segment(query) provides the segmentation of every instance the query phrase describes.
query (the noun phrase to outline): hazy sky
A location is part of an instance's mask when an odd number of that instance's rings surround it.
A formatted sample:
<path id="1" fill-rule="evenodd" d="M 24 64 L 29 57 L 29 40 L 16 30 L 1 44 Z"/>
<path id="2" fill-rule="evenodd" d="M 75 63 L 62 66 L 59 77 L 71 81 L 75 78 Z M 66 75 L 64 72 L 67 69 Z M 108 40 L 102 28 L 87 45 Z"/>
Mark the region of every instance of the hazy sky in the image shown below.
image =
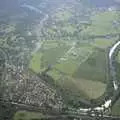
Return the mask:
<path id="1" fill-rule="evenodd" d="M 99 7 L 100 6 L 109 6 L 113 5 L 117 3 L 117 4 L 120 3 L 120 0 L 89 0 L 89 1 Z"/>
<path id="2" fill-rule="evenodd" d="M 108 7 L 119 3 L 120 6 L 120 0 L 89 0 L 90 2 L 98 7 L 103 7 L 104 6 Z M 6 8 L 4 9 L 11 7 L 17 7 L 18 3 L 18 0 L 5 0 L 0 0 L 0 8 Z M 28 0 L 19 0 L 20 1 L 30 1 Z M 29 0 L 31 1 L 35 1 L 36 0 Z M 56 0 L 50 0 L 53 1 L 58 1 Z M 36 1 L 41 1 L 42 0 L 38 0 Z"/>
<path id="3" fill-rule="evenodd" d="M 120 0 L 115 0 L 113 1 L 120 2 Z"/>

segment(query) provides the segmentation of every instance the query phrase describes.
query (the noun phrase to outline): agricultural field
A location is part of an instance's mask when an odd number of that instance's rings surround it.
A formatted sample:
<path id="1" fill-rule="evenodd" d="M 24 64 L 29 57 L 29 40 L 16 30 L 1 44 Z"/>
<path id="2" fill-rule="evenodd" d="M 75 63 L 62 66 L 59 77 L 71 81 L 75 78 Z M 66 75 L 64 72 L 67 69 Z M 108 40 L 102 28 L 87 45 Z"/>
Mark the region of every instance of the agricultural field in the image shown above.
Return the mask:
<path id="1" fill-rule="evenodd" d="M 93 45 L 98 48 L 105 49 L 106 49 L 112 45 L 117 39 L 117 38 L 108 39 L 104 38 L 99 39 L 101 38 L 96 38 L 98 39 L 94 39 Z"/>
<path id="2" fill-rule="evenodd" d="M 44 117 L 41 113 L 37 113 L 24 111 L 20 111 L 16 113 L 13 119 L 14 120 L 25 120 L 36 119 L 40 119 L 42 117 L 43 118 Z"/>
<path id="3" fill-rule="evenodd" d="M 32 56 L 32 60 L 30 62 L 30 69 L 37 73 L 41 73 L 48 69 L 49 69 L 46 74 L 53 78 L 53 82 L 59 89 L 59 87 L 63 89 L 66 94 L 72 91 L 70 95 L 66 96 L 69 97 L 73 92 L 73 96 L 75 95 L 74 93 L 88 99 L 91 99 L 96 98 L 100 96 L 104 93 L 106 86 L 108 78 L 107 77 L 108 71 L 107 60 L 108 48 L 118 39 L 115 37 L 111 37 L 107 36 L 104 38 L 99 36 L 104 36 L 107 34 L 112 34 L 110 33 L 114 31 L 115 34 L 116 32 L 112 24 L 113 24 L 115 16 L 117 20 L 117 17 L 115 12 L 110 13 L 108 12 L 104 12 L 98 14 L 91 17 L 92 23 L 92 24 L 87 27 L 83 27 L 82 29 L 83 29 L 81 33 L 78 34 L 83 35 L 93 35 L 98 36 L 93 39 L 91 39 L 87 42 L 83 41 L 82 38 L 78 40 L 71 40 L 69 41 L 61 40 L 46 40 L 42 46 L 39 51 Z M 61 31 L 65 31 L 66 33 L 73 34 L 76 30 L 76 26 L 68 23 L 65 23 L 72 17 L 69 11 L 61 11 L 57 13 L 56 14 L 56 18 L 58 21 L 62 21 L 60 25 L 59 23 L 55 28 L 53 27 L 47 28 L 48 32 L 52 35 L 53 34 L 57 34 L 54 29 L 58 27 Z M 91 87 L 93 89 L 88 89 Z M 104 29 L 103 31 L 103 27 L 104 25 Z M 63 97 L 65 98 L 66 95 Z M 105 23 L 105 25 L 102 24 Z"/>
<path id="4" fill-rule="evenodd" d="M 40 70 L 42 69 L 46 69 L 49 67 L 47 66 L 52 66 L 58 62 L 58 61 L 62 55 L 64 55 L 65 52 L 69 49 L 70 45 L 66 45 L 62 43 L 60 45 L 59 42 L 55 41 L 46 41 L 42 46 L 39 51 L 32 56 L 32 61 L 31 59 L 29 67 L 34 71 L 38 73 L 43 71 Z"/>
<path id="5" fill-rule="evenodd" d="M 41 61 L 40 61 L 42 57 L 42 54 L 39 54 L 39 52 L 37 52 L 32 59 L 30 63 L 29 67 L 34 70 L 34 72 L 38 73 L 39 72 L 40 72 L 41 65 Z"/>
<path id="6" fill-rule="evenodd" d="M 94 105 L 99 104 L 99 107 L 107 108 L 106 112 L 103 109 L 103 114 L 109 115 L 111 114 L 116 115 L 120 115 L 120 100 L 117 101 L 113 107 L 105 105 L 100 105 L 103 101 L 108 102 L 107 99 L 111 99 L 113 94 L 113 89 L 117 89 L 116 81 L 112 81 L 112 77 L 108 74 L 114 72 L 113 73 L 114 76 L 116 71 L 116 79 L 120 79 L 120 54 L 115 58 L 117 66 L 115 71 L 113 67 L 109 67 L 108 61 L 110 57 L 108 58 L 110 48 L 120 39 L 120 12 L 118 9 L 119 5 L 113 6 L 99 7 L 92 5 L 85 0 L 56 0 L 52 1 L 46 0 L 18 0 L 15 9 L 12 1 L 9 9 L 9 1 L 5 8 L 3 5 L 5 11 L 0 8 L 0 52 L 6 56 L 1 56 L 1 68 L 0 72 L 1 82 L 1 87 L 0 91 L 5 91 L 0 93 L 1 95 L 1 99 L 0 103 L 4 103 L 0 108 L 5 105 L 5 114 L 3 109 L 2 111 L 5 116 L 9 112 L 10 112 L 9 116 L 13 115 L 13 112 L 18 110 L 13 119 L 14 120 L 31 120 L 44 119 L 44 117 L 48 117 L 47 114 L 58 115 L 61 111 L 66 113 L 64 107 L 76 110 L 85 107 L 91 108 L 91 114 L 93 115 Z M 37 107 L 44 110 L 37 113 Z M 95 110 L 96 117 L 98 115 L 96 110 Z M 76 112 L 72 111 L 72 116 Z M 33 108 L 26 107 L 30 105 Z M 112 72 L 108 71 L 112 68 Z M 12 112 L 11 108 L 15 109 Z M 89 112 L 84 113 L 89 115 Z M 111 53 L 115 51 L 110 50 Z M 114 63 L 114 61 L 110 63 Z M 101 114 L 101 110 L 99 110 Z"/>
<path id="7" fill-rule="evenodd" d="M 81 78 L 81 77 L 83 78 L 90 79 L 92 80 L 105 82 L 106 80 L 107 68 L 106 70 L 107 66 L 107 59 L 106 52 L 101 50 L 101 51 L 96 49 L 90 57 L 83 63 L 82 63 L 73 75 L 75 78 Z"/>
<path id="8" fill-rule="evenodd" d="M 65 11 L 60 11 L 55 14 L 53 18 L 54 18 L 57 24 L 51 25 L 45 30 L 48 32 L 48 35 L 55 36 L 53 40 L 49 38 L 50 39 L 45 40 L 44 43 L 38 51 L 34 54 L 33 54 L 29 67 L 32 70 L 37 73 L 41 73 L 45 72 L 48 76 L 52 77 L 54 85 L 55 85 L 56 89 L 60 90 L 62 89 L 63 98 L 65 98 L 65 100 L 69 100 L 66 98 L 71 98 L 71 96 L 79 96 L 79 98 L 93 99 L 98 97 L 102 95 L 104 92 L 106 88 L 108 80 L 108 58 L 107 60 L 108 51 L 112 44 L 114 44 L 117 39 L 119 39 L 113 34 L 118 34 L 119 28 L 117 28 L 116 23 L 117 25 L 116 21 L 114 21 L 118 19 L 117 12 L 112 11 L 112 12 L 107 11 L 98 13 L 95 15 L 91 16 L 91 24 L 87 25 L 88 26 L 84 25 L 78 24 L 80 25 L 72 24 L 69 19 L 74 19 L 71 13 L 71 11 L 67 10 L 63 10 Z M 80 32 L 76 31 L 80 28 Z M 86 39 L 83 40 L 84 36 Z M 91 88 L 93 89 L 88 89 Z"/>
<path id="9" fill-rule="evenodd" d="M 49 41 L 45 41 L 40 50 L 35 53 L 32 57 L 31 61 L 30 62 L 30 69 L 37 73 L 39 73 L 43 72 L 47 69 L 49 68 L 49 70 L 46 74 L 53 78 L 53 83 L 61 88 L 64 88 L 68 90 L 69 93 L 69 90 L 72 90 L 74 94 L 75 93 L 80 94 L 86 98 L 96 98 L 100 95 L 102 95 L 103 91 L 104 91 L 106 86 L 105 83 L 105 78 L 106 74 L 105 69 L 105 57 L 104 52 L 96 52 L 95 53 L 96 49 L 94 46 L 86 44 L 81 43 L 77 44 L 77 42 L 73 42 L 55 41 L 51 41 L 47 40 Z M 91 90 L 89 90 L 89 88 L 91 85 L 93 86 Z M 81 85 L 84 81 L 85 85 Z M 87 85 L 89 86 L 88 89 L 86 89 Z M 94 92 L 92 91 L 96 91 L 96 89 L 98 93 Z M 98 87 L 93 87 L 96 85 Z M 80 92 L 83 91 L 85 92 Z"/>
<path id="10" fill-rule="evenodd" d="M 93 35 L 103 35 L 112 34 L 119 33 L 120 30 L 117 24 L 117 20 L 119 19 L 118 16 L 118 12 L 114 11 L 110 12 L 112 11 L 105 11 L 107 12 L 102 12 L 92 16 L 91 17 L 92 24 L 86 29 L 85 28 L 82 32 L 83 36 L 84 34 Z"/>

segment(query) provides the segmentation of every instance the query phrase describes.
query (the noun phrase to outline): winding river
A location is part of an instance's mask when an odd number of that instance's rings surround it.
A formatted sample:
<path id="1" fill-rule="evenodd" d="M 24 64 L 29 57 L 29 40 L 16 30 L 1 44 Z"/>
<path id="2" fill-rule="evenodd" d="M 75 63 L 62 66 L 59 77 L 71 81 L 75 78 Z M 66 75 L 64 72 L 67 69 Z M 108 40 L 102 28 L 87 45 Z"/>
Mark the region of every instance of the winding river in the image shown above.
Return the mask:
<path id="1" fill-rule="evenodd" d="M 84 108 L 80 108 L 79 111 L 78 109 L 76 113 L 79 114 L 77 113 L 81 114 L 81 113 L 85 115 L 87 115 L 89 113 L 91 114 L 89 115 L 96 116 L 96 112 L 101 114 L 102 112 L 103 114 L 107 112 L 106 111 L 110 110 L 110 109 L 119 98 L 120 96 L 120 90 L 118 81 L 116 77 L 116 68 L 115 63 L 116 63 L 115 59 L 118 54 L 120 46 L 120 41 L 117 41 L 111 48 L 109 51 L 108 60 L 109 58 L 109 69 L 110 73 L 109 71 L 110 79 L 110 84 L 112 84 L 113 88 L 113 95 L 110 96 L 105 102 L 98 106 L 96 104 L 96 107 L 90 108 L 92 107 Z M 74 110 L 69 110 L 72 111 L 74 112 Z"/>

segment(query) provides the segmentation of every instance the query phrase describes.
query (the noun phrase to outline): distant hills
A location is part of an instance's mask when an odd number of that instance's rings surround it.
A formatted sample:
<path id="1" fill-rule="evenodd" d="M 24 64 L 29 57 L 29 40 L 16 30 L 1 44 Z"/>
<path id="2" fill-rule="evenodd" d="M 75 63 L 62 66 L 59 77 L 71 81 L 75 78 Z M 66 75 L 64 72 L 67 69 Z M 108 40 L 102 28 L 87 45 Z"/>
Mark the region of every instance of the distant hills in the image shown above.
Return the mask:
<path id="1" fill-rule="evenodd" d="M 69 1 L 74 2 L 73 0 L 52 0 L 54 1 L 48 0 L 0 0 L 0 9 L 9 9 L 18 7 L 20 4 L 24 4 L 24 3 L 28 4 L 37 5 L 41 3 L 41 2 L 54 3 L 52 2 L 56 3 Z M 98 7 L 107 7 L 115 5 L 119 5 L 117 4 L 120 3 L 120 0 L 77 0 L 75 1 L 80 1 L 86 3 L 87 4 L 89 4 L 87 3 L 92 4 Z"/>

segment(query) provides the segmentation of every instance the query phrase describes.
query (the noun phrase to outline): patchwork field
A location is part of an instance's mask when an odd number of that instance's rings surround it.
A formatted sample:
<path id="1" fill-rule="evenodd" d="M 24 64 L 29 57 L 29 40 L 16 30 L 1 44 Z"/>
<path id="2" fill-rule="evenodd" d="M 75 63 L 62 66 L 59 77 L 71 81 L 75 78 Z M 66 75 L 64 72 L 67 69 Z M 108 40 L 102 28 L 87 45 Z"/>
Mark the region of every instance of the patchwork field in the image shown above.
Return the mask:
<path id="1" fill-rule="evenodd" d="M 90 99 L 92 98 L 96 98 L 103 94 L 106 87 L 105 82 L 105 75 L 106 77 L 105 66 L 106 62 L 105 53 L 98 50 L 93 46 L 91 45 L 81 43 L 77 44 L 77 42 L 72 42 L 56 41 L 52 40 L 54 41 L 46 41 L 42 46 L 39 51 L 34 54 L 30 62 L 30 67 L 34 72 L 39 73 L 43 72 L 47 69 L 49 68 L 49 69 L 46 74 L 47 74 L 53 78 L 53 82 L 54 82 L 56 86 L 58 86 L 68 92 L 72 91 L 71 94 L 74 93 L 86 98 Z"/>
<path id="2" fill-rule="evenodd" d="M 84 29 L 82 33 L 84 34 L 93 35 L 101 35 L 112 34 L 110 35 L 117 33 L 119 33 L 120 29 L 117 24 L 116 20 L 118 20 L 118 12 L 114 11 L 110 12 L 112 11 L 106 11 L 108 12 L 103 12 L 96 15 L 93 15 L 91 18 L 92 24 L 86 29 Z"/>
<path id="3" fill-rule="evenodd" d="M 29 65 L 32 70 L 37 73 L 47 72 L 46 73 L 46 74 L 53 78 L 53 82 L 55 86 L 59 89 L 62 89 L 64 94 L 63 97 L 67 96 L 66 98 L 72 96 L 70 95 L 82 97 L 89 99 L 93 99 L 96 98 L 100 96 L 104 93 L 106 86 L 108 78 L 107 77 L 108 72 L 107 59 L 108 49 L 117 39 L 117 37 L 109 36 L 110 35 L 108 34 L 113 35 L 118 33 L 118 29 L 114 20 L 114 19 L 118 19 L 116 14 L 118 13 L 114 12 L 105 12 L 99 13 L 96 15 L 91 16 L 91 18 L 92 24 L 87 26 L 88 27 L 82 27 L 81 29 L 80 35 L 74 35 L 77 29 L 76 25 L 71 24 L 67 21 L 72 17 L 71 11 L 61 11 L 55 14 L 55 19 L 58 23 L 57 26 L 51 26 L 47 28 L 47 32 L 51 35 L 58 35 L 59 31 L 63 31 L 61 33 L 68 36 L 68 37 L 62 38 L 64 37 L 54 37 L 54 40 L 45 40 L 44 43 L 39 50 L 39 51 L 34 54 L 33 55 Z M 83 36 L 88 37 L 88 40 L 82 41 Z M 69 37 L 69 33 L 72 36 Z M 93 38 L 91 37 L 89 36 L 93 36 Z"/>

